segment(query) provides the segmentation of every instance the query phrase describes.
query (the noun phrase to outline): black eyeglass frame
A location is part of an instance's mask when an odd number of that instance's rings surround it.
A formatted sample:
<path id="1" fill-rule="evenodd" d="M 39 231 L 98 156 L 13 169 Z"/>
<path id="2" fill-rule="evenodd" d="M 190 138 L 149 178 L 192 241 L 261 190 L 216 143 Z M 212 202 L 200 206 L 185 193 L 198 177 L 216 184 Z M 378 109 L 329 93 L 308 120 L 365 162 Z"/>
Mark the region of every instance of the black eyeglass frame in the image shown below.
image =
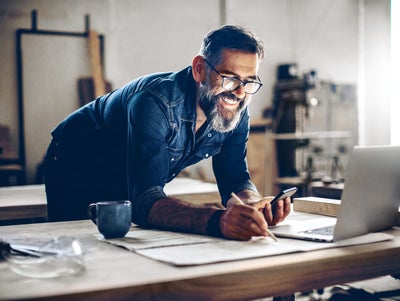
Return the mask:
<path id="1" fill-rule="evenodd" d="M 223 89 L 229 92 L 232 92 L 236 90 L 241 86 L 243 86 L 246 94 L 254 94 L 258 92 L 263 85 L 259 77 L 257 75 L 257 80 L 251 81 L 243 81 L 238 77 L 232 77 L 223 75 L 217 70 L 215 68 L 207 59 L 203 58 L 204 60 L 211 69 L 219 75 L 222 79 L 221 85 Z M 239 82 L 239 83 L 235 88 L 231 89 L 226 89 L 224 86 L 224 81 L 227 79 L 232 81 L 233 80 Z M 246 85 L 250 83 L 251 84 L 257 84 L 259 85 L 257 89 L 253 92 L 246 92 Z"/>

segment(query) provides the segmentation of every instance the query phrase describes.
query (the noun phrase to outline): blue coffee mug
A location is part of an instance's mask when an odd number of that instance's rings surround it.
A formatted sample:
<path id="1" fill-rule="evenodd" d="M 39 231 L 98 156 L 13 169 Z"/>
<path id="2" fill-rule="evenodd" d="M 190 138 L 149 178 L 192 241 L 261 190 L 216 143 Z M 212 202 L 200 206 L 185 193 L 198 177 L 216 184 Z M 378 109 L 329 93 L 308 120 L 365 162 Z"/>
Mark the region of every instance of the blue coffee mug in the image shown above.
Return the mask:
<path id="1" fill-rule="evenodd" d="M 131 226 L 131 222 L 132 210 L 131 202 L 126 200 L 127 201 L 104 201 L 90 204 L 88 207 L 88 215 L 92 222 L 97 225 L 99 231 L 106 239 L 111 238 L 121 238 L 125 236 L 128 232 Z M 95 213 L 93 212 L 96 207 Z"/>

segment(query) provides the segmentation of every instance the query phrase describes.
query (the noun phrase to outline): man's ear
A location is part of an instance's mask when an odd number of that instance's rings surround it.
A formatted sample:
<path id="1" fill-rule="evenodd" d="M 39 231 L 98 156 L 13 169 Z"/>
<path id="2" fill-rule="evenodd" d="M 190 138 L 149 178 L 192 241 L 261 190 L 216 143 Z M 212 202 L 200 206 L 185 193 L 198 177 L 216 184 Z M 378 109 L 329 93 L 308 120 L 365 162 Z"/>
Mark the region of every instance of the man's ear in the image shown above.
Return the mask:
<path id="1" fill-rule="evenodd" d="M 204 59 L 201 55 L 196 55 L 198 56 L 195 56 L 192 62 L 192 73 L 194 80 L 198 83 L 200 83 L 204 81 L 206 74 L 204 64 L 205 64 Z"/>

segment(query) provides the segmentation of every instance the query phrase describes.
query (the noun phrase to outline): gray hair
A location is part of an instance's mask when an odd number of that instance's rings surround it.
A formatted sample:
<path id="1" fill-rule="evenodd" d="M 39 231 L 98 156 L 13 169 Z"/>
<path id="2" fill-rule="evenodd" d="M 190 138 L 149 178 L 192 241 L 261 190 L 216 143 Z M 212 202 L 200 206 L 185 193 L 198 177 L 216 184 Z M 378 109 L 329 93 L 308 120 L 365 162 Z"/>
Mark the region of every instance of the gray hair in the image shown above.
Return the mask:
<path id="1" fill-rule="evenodd" d="M 264 57 L 264 46 L 262 41 L 253 33 L 244 27 L 237 25 L 225 25 L 221 27 L 213 30 L 204 37 L 199 54 L 206 58 L 210 63 L 214 65 L 219 63 L 221 59 L 222 51 L 227 49 L 230 50 L 234 50 L 257 54 L 261 61 Z"/>

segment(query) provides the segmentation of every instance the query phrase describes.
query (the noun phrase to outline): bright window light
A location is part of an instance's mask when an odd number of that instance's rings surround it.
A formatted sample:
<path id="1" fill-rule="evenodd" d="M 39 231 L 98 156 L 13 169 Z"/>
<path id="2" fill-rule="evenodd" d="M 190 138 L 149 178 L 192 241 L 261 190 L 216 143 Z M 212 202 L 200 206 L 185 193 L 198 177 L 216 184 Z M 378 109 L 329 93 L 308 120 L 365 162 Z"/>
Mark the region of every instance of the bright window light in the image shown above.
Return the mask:
<path id="1" fill-rule="evenodd" d="M 399 116 L 400 112 L 400 96 L 398 88 L 398 82 L 400 70 L 400 0 L 391 0 L 391 145 L 400 145 L 400 120 Z"/>

